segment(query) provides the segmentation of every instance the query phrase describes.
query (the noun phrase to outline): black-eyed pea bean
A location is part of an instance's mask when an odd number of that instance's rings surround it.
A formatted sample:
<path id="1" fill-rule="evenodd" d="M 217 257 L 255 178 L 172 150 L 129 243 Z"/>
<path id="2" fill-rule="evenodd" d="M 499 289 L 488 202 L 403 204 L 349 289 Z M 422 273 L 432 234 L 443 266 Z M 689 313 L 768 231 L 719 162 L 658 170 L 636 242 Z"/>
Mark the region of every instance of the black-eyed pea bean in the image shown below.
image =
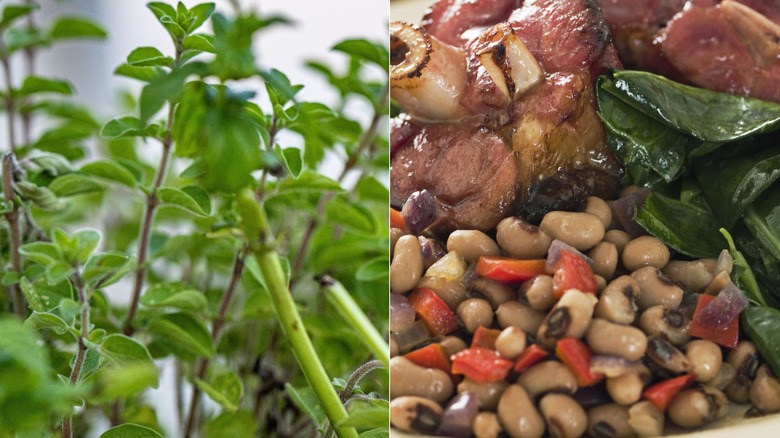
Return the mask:
<path id="1" fill-rule="evenodd" d="M 502 330 L 495 341 L 495 348 L 498 353 L 505 358 L 510 359 L 514 359 L 524 351 L 526 347 L 526 335 L 524 331 L 518 327 L 514 326 L 510 326 Z"/>
<path id="2" fill-rule="evenodd" d="M 639 294 L 639 288 L 635 280 L 629 276 L 625 275 L 615 279 L 607 285 L 601 293 L 594 314 L 598 318 L 602 318 L 615 323 L 624 324 L 632 324 L 635 318 L 637 305 L 636 301 Z"/>
<path id="3" fill-rule="evenodd" d="M 480 256 L 497 256 L 501 255 L 501 251 L 496 243 L 488 236 L 484 232 L 477 230 L 457 230 L 451 233 L 447 241 L 447 251 L 457 253 L 469 263 L 476 263 Z"/>
<path id="4" fill-rule="evenodd" d="M 618 252 L 616 246 L 610 242 L 602 241 L 589 251 L 588 255 L 593 261 L 592 267 L 594 274 L 598 275 L 607 280 L 611 279 L 617 266 L 618 258 Z"/>
<path id="5" fill-rule="evenodd" d="M 390 247 L 391 251 L 390 258 L 394 257 L 394 252 L 395 246 L 397 242 L 405 233 L 402 229 L 398 228 L 391 228 L 390 233 Z"/>
<path id="6" fill-rule="evenodd" d="M 607 403 L 590 408 L 587 412 L 588 418 L 588 434 L 594 438 L 608 438 L 629 437 L 635 434 L 628 423 L 629 415 L 627 406 L 622 406 L 615 403 Z"/>
<path id="7" fill-rule="evenodd" d="M 507 387 L 500 399 L 497 410 L 497 414 L 502 427 L 511 437 L 516 438 L 524 437 L 533 438 L 539 438 L 545 433 L 545 424 L 544 420 L 537 409 L 533 401 L 524 388 L 518 384 L 512 384 Z"/>
<path id="8" fill-rule="evenodd" d="M 530 367 L 519 376 L 517 383 L 523 386 L 531 397 L 535 399 L 542 395 L 553 392 L 572 394 L 577 390 L 577 383 L 576 378 L 567 366 L 558 361 L 550 360 L 545 360 Z"/>
<path id="9" fill-rule="evenodd" d="M 453 310 L 457 309 L 458 305 L 468 297 L 468 291 L 460 281 L 448 279 L 444 277 L 423 276 L 417 285 L 419 287 L 424 287 L 432 290 Z"/>
<path id="10" fill-rule="evenodd" d="M 627 243 L 623 250 L 621 258 L 624 267 L 630 271 L 634 271 L 642 267 L 648 266 L 652 266 L 658 269 L 663 268 L 668 262 L 670 258 L 670 251 L 662 241 L 655 237 L 649 236 L 640 236 Z"/>
<path id="11" fill-rule="evenodd" d="M 590 324 L 585 335 L 587 342 L 594 354 L 611 355 L 622 357 L 628 360 L 633 361 L 640 359 L 645 353 L 647 349 L 647 336 L 639 329 L 631 326 L 613 323 L 601 318 L 594 318 Z"/>
<path id="12" fill-rule="evenodd" d="M 721 366 L 715 378 L 707 384 L 718 389 L 724 392 L 727 387 L 736 377 L 736 370 L 730 363 L 723 361 Z"/>
<path id="13" fill-rule="evenodd" d="M 553 291 L 553 284 L 552 277 L 548 275 L 539 275 L 523 283 L 520 288 L 519 293 L 520 297 L 524 298 L 530 307 L 536 310 L 542 311 L 546 311 L 553 307 L 558 300 Z"/>
<path id="14" fill-rule="evenodd" d="M 593 247 L 603 239 L 605 233 L 605 229 L 603 224 L 599 218 L 588 213 L 577 212 L 551 211 L 545 215 L 540 224 L 540 228 L 554 239 L 558 239 L 568 244 L 581 251 L 587 250 Z"/>
<path id="15" fill-rule="evenodd" d="M 509 217 L 504 219 L 498 224 L 496 232 L 496 239 L 499 246 L 510 257 L 521 259 L 536 259 L 545 257 L 552 240 L 552 238 L 538 226 L 530 224 L 518 217 Z"/>
<path id="16" fill-rule="evenodd" d="M 511 300 L 515 300 L 517 295 L 513 289 L 505 284 L 496 281 L 481 277 L 476 277 L 469 286 L 469 289 L 473 295 L 477 295 L 486 299 L 491 305 L 494 310 L 500 305 Z"/>
<path id="17" fill-rule="evenodd" d="M 547 394 L 539 401 L 539 406 L 546 423 L 548 432 L 552 437 L 561 438 L 574 438 L 579 437 L 584 434 L 587 429 L 588 423 L 587 415 L 579 403 L 569 396 L 564 394 Z"/>
<path id="18" fill-rule="evenodd" d="M 657 336 L 667 340 L 677 346 L 683 346 L 689 339 L 688 330 L 690 326 L 690 321 L 685 314 L 675 309 L 669 309 L 662 305 L 657 305 L 646 309 L 641 315 L 639 319 L 639 327 L 649 336 Z"/>
<path id="19" fill-rule="evenodd" d="M 553 348 L 558 339 L 569 336 L 577 338 L 581 338 L 590 324 L 595 306 L 598 301 L 594 294 L 582 292 L 575 289 L 568 289 L 548 314 L 537 332 L 537 342 L 546 348 Z"/>
<path id="20" fill-rule="evenodd" d="M 509 384 L 507 381 L 503 380 L 492 382 L 486 382 L 482 383 L 473 381 L 467 377 L 458 385 L 457 389 L 458 393 L 463 393 L 467 392 L 471 393 L 475 396 L 480 410 L 495 410 L 503 393 Z"/>
<path id="21" fill-rule="evenodd" d="M 447 357 L 450 357 L 458 352 L 468 348 L 464 340 L 457 336 L 446 336 L 439 341 L 439 343 L 442 347 Z"/>
<path id="22" fill-rule="evenodd" d="M 399 347 L 394 335 L 392 333 L 390 336 L 389 346 L 390 348 L 390 353 L 391 357 L 397 356 L 399 353 Z"/>
<path id="23" fill-rule="evenodd" d="M 493 321 L 493 310 L 490 304 L 487 300 L 479 298 L 471 298 L 465 300 L 458 305 L 456 313 L 460 320 L 468 331 L 472 333 L 476 331 L 479 326 L 490 327 Z"/>
<path id="24" fill-rule="evenodd" d="M 755 379 L 751 385 L 750 394 L 750 400 L 753 406 L 765 413 L 772 413 L 780 411 L 780 382 L 771 371 L 768 365 L 764 364 L 758 368 Z"/>
<path id="25" fill-rule="evenodd" d="M 528 333 L 536 333 L 539 329 L 546 317 L 545 313 L 533 309 L 526 304 L 519 301 L 509 301 L 500 305 L 496 312 L 496 317 L 499 324 L 502 328 L 513 326 L 519 327 L 524 331 Z"/>
<path id="26" fill-rule="evenodd" d="M 670 402 L 667 411 L 672 422 L 681 427 L 686 428 L 700 427 L 726 415 L 728 410 L 728 400 L 722 392 L 714 388 L 705 385 L 700 387 L 691 389 L 685 389 L 678 393 Z"/>
<path id="27" fill-rule="evenodd" d="M 597 291 L 600 292 L 605 289 L 608 283 L 607 280 L 603 277 L 599 275 L 594 275 L 594 279 L 595 277 Z"/>
<path id="28" fill-rule="evenodd" d="M 616 229 L 611 229 L 605 233 L 603 241 L 611 243 L 615 246 L 617 250 L 619 255 L 621 256 L 626 244 L 631 240 L 631 236 L 626 232 L 622 230 Z"/>
<path id="29" fill-rule="evenodd" d="M 701 293 L 712 281 L 714 277 L 717 262 L 713 259 L 701 259 L 692 261 L 674 260 L 669 261 L 662 271 L 670 280 L 678 282 L 684 286 L 687 290 L 697 293 Z"/>
<path id="30" fill-rule="evenodd" d="M 417 396 L 429 399 L 440 404 L 444 403 L 454 394 L 454 387 L 451 379 L 447 373 L 438 369 L 420 367 L 402 356 L 397 356 L 390 359 L 390 379 L 393 383 L 390 389 L 390 398 L 393 399 L 404 396 Z"/>
<path id="31" fill-rule="evenodd" d="M 610 206 L 602 198 L 591 196 L 587 198 L 583 212 L 591 214 L 599 218 L 605 227 L 605 230 L 611 228 L 612 218 L 612 212 Z"/>
<path id="32" fill-rule="evenodd" d="M 692 371 L 693 366 L 687 356 L 668 341 L 659 337 L 653 336 L 649 336 L 647 342 L 647 355 L 653 362 L 661 367 L 674 373 L 688 373 Z"/>
<path id="33" fill-rule="evenodd" d="M 726 361 L 736 369 L 736 376 L 726 388 L 725 392 L 729 399 L 738 403 L 747 403 L 749 400 L 749 395 L 751 383 L 755 378 L 759 364 L 758 359 L 758 349 L 752 341 L 744 340 L 738 343 L 737 347 L 729 352 L 726 357 Z"/>
<path id="34" fill-rule="evenodd" d="M 503 431 L 497 413 L 486 411 L 478 413 L 473 422 L 472 427 L 472 431 L 476 438 L 498 438 Z"/>
<path id="35" fill-rule="evenodd" d="M 629 416 L 628 423 L 634 433 L 641 437 L 655 437 L 663 435 L 665 414 L 649 401 L 642 401 L 635 404 L 629 408 Z"/>
<path id="36" fill-rule="evenodd" d="M 667 278 L 658 268 L 651 266 L 647 266 L 634 271 L 631 275 L 636 281 L 640 289 L 640 293 L 637 302 L 639 309 L 643 311 L 650 307 L 658 305 L 662 305 L 668 308 L 677 309 L 682 301 L 683 295 L 683 291 L 678 285 Z"/>
<path id="37" fill-rule="evenodd" d="M 391 424 L 396 428 L 404 432 L 424 434 L 431 434 L 435 432 L 440 423 L 443 412 L 443 408 L 437 403 L 431 400 L 417 396 L 403 396 L 394 399 L 390 402 L 389 411 Z"/>
<path id="38" fill-rule="evenodd" d="M 712 341 L 700 339 L 689 341 L 685 346 L 685 353 L 692 366 L 692 371 L 696 376 L 696 381 L 700 382 L 707 383 L 716 378 L 721 367 L 723 359 L 722 353 L 720 347 Z"/>
<path id="39" fill-rule="evenodd" d="M 392 293 L 406 293 L 416 286 L 423 273 L 423 260 L 420 246 L 417 237 L 412 235 L 405 235 L 399 238 L 395 246 L 394 255 L 390 267 L 390 285 Z"/>
<path id="40" fill-rule="evenodd" d="M 651 378 L 651 374 L 649 370 L 645 365 L 639 364 L 634 364 L 631 372 L 615 377 L 608 377 L 606 383 L 606 388 L 608 393 L 614 402 L 620 405 L 627 406 L 631 405 L 640 400 L 644 388 Z"/>

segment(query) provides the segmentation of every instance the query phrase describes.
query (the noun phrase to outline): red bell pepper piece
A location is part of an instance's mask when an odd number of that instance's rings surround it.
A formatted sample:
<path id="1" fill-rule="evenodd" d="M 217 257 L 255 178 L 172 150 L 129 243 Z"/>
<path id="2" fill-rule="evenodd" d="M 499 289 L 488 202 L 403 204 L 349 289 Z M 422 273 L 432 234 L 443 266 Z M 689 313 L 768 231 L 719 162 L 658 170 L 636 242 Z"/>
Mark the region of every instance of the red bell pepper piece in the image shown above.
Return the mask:
<path id="1" fill-rule="evenodd" d="M 427 368 L 433 368 L 443 370 L 449 374 L 451 370 L 451 365 L 450 361 L 441 345 L 434 343 L 412 351 L 404 355 L 404 357 L 419 366 Z"/>
<path id="2" fill-rule="evenodd" d="M 523 372 L 532 366 L 548 357 L 550 353 L 536 344 L 533 344 L 529 346 L 515 359 L 514 370 L 519 373 Z"/>
<path id="3" fill-rule="evenodd" d="M 471 347 L 478 347 L 490 349 L 495 351 L 495 342 L 501 331 L 496 329 L 489 329 L 483 326 L 479 326 L 475 332 L 472 340 Z"/>
<path id="4" fill-rule="evenodd" d="M 405 230 L 405 220 L 401 212 L 393 208 L 390 208 L 390 228 L 397 228 Z"/>
<path id="5" fill-rule="evenodd" d="M 475 347 L 463 350 L 455 354 L 451 357 L 453 374 L 462 374 L 474 381 L 479 383 L 494 382 L 502 380 L 506 378 L 513 364 L 512 362 L 500 356 L 497 351 L 485 348 Z"/>
<path id="6" fill-rule="evenodd" d="M 648 388 L 643 393 L 643 397 L 655 405 L 660 411 L 664 412 L 670 402 L 676 394 L 695 380 L 696 375 L 692 373 L 683 375 L 656 383 Z"/>
<path id="7" fill-rule="evenodd" d="M 518 283 L 532 278 L 538 275 L 547 273 L 546 260 L 541 259 L 525 260 L 515 259 L 506 257 L 488 256 L 481 256 L 478 260 L 475 273 L 479 276 L 506 283 Z"/>
<path id="8" fill-rule="evenodd" d="M 418 319 L 422 320 L 428 330 L 433 334 L 439 336 L 445 335 L 451 333 L 457 329 L 458 325 L 456 316 L 443 300 L 432 290 L 428 288 L 417 288 L 408 296 L 408 300 L 414 309 Z"/>
<path id="9" fill-rule="evenodd" d="M 564 294 L 566 290 L 575 289 L 585 292 L 596 294 L 598 289 L 595 276 L 589 264 L 582 258 L 570 251 L 566 250 L 561 250 L 561 257 L 553 268 L 553 287 L 554 295 L 559 298 Z"/>
<path id="10" fill-rule="evenodd" d="M 725 329 L 720 330 L 702 326 L 698 321 L 697 316 L 707 304 L 715 298 L 715 296 L 703 294 L 700 294 L 697 306 L 688 331 L 689 335 L 695 337 L 712 341 L 720 345 L 730 348 L 736 348 L 739 338 L 739 318 L 735 318 Z"/>
<path id="11" fill-rule="evenodd" d="M 556 346 L 556 355 L 572 372 L 575 376 L 579 387 L 591 386 L 600 381 L 605 377 L 602 373 L 591 373 L 590 368 L 592 353 L 588 347 L 579 339 L 572 337 L 566 337 L 557 341 Z"/>

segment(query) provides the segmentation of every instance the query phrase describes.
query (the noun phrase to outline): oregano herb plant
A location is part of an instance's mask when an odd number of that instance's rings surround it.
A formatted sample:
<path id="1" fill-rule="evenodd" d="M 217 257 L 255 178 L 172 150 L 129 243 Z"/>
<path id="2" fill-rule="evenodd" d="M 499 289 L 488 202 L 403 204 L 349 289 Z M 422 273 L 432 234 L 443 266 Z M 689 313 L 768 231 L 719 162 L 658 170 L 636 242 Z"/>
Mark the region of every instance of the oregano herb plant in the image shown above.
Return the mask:
<path id="1" fill-rule="evenodd" d="M 113 73 L 137 84 L 126 109 L 105 120 L 71 98 L 77 92 L 67 79 L 38 76 L 35 57 L 66 39 L 104 39 L 108 33 L 100 24 L 78 15 L 59 16 L 43 27 L 38 2 L 21 0 L 0 5 L 1 115 L 4 119 L 0 240 L 3 294 L 0 298 L 0 438 L 20 436 L 183 437 L 303 436 L 388 437 L 388 232 L 387 43 L 348 38 L 332 47 L 345 61 L 336 67 L 314 60 L 300 60 L 332 86 L 339 102 L 329 104 L 301 99 L 301 88 L 267 59 L 258 60 L 254 39 L 270 27 L 291 25 L 290 17 L 263 15 L 230 2 L 230 10 L 217 10 L 216 5 L 151 2 L 145 6 L 170 38 L 164 45 L 134 48 Z M 367 120 L 352 115 L 347 108 L 356 103 L 371 113 Z M 175 401 L 166 409 L 153 399 L 165 390 Z M 323 175 L 324 166 L 338 167 L 335 178 Z"/>

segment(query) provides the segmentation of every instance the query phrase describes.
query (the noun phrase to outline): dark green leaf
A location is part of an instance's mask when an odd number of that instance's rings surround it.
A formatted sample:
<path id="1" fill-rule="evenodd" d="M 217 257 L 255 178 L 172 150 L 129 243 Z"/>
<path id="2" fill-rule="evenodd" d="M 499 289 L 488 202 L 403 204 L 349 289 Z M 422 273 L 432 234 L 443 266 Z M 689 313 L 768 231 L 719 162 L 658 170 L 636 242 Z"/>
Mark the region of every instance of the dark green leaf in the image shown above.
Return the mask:
<path id="1" fill-rule="evenodd" d="M 103 137 L 110 139 L 129 137 L 158 137 L 161 132 L 160 126 L 155 124 L 143 124 L 139 118 L 132 116 L 124 116 L 112 119 L 103 126 L 100 133 Z"/>
<path id="2" fill-rule="evenodd" d="M 300 149 L 293 147 L 283 149 L 277 145 L 276 148 L 277 153 L 283 158 L 283 161 L 288 172 L 295 178 L 299 177 L 303 167 L 303 161 Z"/>
<path id="3" fill-rule="evenodd" d="M 112 428 L 103 433 L 99 438 L 163 438 L 160 434 L 148 427 L 136 424 L 126 423 Z"/>
<path id="4" fill-rule="evenodd" d="M 108 402 L 120 399 L 126 399 L 150 388 L 157 388 L 159 384 L 158 370 L 153 363 L 147 362 L 132 362 L 117 366 L 109 366 L 103 367 L 97 377 L 98 385 L 99 389 L 96 396 L 98 402 Z"/>
<path id="5" fill-rule="evenodd" d="M 304 170 L 297 179 L 285 179 L 279 184 L 278 189 L 280 192 L 293 191 L 335 191 L 339 192 L 343 190 L 337 181 L 315 172 L 308 170 Z"/>
<path id="6" fill-rule="evenodd" d="M 104 190 L 104 186 L 91 177 L 81 174 L 72 173 L 60 176 L 54 179 L 48 188 L 56 195 L 60 197 L 67 197 L 76 195 Z"/>
<path id="7" fill-rule="evenodd" d="M 15 21 L 28 15 L 40 7 L 36 4 L 8 4 L 3 9 L 2 14 L 2 18 L 0 18 L 0 29 L 9 27 Z"/>
<path id="8" fill-rule="evenodd" d="M 81 39 L 85 38 L 92 39 L 105 39 L 108 33 L 101 26 L 90 20 L 82 17 L 70 17 L 66 16 L 56 20 L 51 29 L 50 34 L 51 39 Z"/>
<path id="9" fill-rule="evenodd" d="M 228 411 L 234 412 L 238 409 L 243 393 L 243 385 L 238 375 L 231 371 L 218 372 L 208 378 L 208 382 L 200 379 L 195 380 L 196 385 L 202 389 L 211 399 L 219 404 Z"/>
<path id="10" fill-rule="evenodd" d="M 213 42 L 213 36 L 209 35 L 201 34 L 195 34 L 186 36 L 183 42 L 183 47 L 187 50 L 192 50 L 200 52 L 215 53 L 216 51 Z"/>
<path id="11" fill-rule="evenodd" d="M 128 64 L 122 64 L 114 70 L 114 75 L 122 76 L 143 81 L 149 83 L 165 75 L 166 73 L 164 69 L 157 67 L 144 67 L 132 66 Z"/>
<path id="12" fill-rule="evenodd" d="M 306 387 L 299 390 L 294 388 L 290 383 L 285 383 L 285 389 L 287 393 L 296 406 L 303 412 L 307 414 L 315 423 L 320 423 L 325 420 L 325 415 L 314 392 L 310 387 Z"/>
<path id="13" fill-rule="evenodd" d="M 120 366 L 135 362 L 139 362 L 154 365 L 152 358 L 147 348 L 141 342 L 137 340 L 122 334 L 110 334 L 105 337 L 100 345 L 99 351 L 110 363 Z"/>
<path id="14" fill-rule="evenodd" d="M 134 175 L 124 167 L 113 161 L 109 160 L 99 160 L 86 164 L 81 168 L 81 172 L 88 175 L 92 175 L 130 187 L 135 187 L 137 183 Z"/>
<path id="15" fill-rule="evenodd" d="M 133 50 L 127 57 L 127 64 L 131 66 L 142 67 L 172 67 L 175 61 L 170 57 L 165 55 L 158 49 L 154 47 L 140 47 Z"/>
<path id="16" fill-rule="evenodd" d="M 225 412 L 207 422 L 204 427 L 204 438 L 249 437 L 257 435 L 258 425 L 257 421 L 252 413 L 248 411 L 239 411 L 235 412 Z"/>
<path id="17" fill-rule="evenodd" d="M 637 211 L 635 221 L 653 235 L 675 250 L 692 257 L 703 258 L 707 257 L 716 258 L 725 247 L 719 232 L 719 226 L 709 211 L 679 201 L 653 192 L 648 198 L 644 206 Z"/>
<path id="18" fill-rule="evenodd" d="M 155 15 L 163 26 L 171 36 L 174 41 L 177 41 L 185 35 L 185 31 L 178 23 L 178 13 L 173 7 L 165 3 L 159 2 L 151 2 L 146 5 Z"/>
<path id="19" fill-rule="evenodd" d="M 771 365 L 775 375 L 780 375 L 780 339 L 777 335 L 780 330 L 780 310 L 764 306 L 756 307 L 751 306 L 744 310 L 742 318 L 742 324 L 751 339 L 759 349 L 763 358 Z"/>
<path id="20" fill-rule="evenodd" d="M 283 106 L 293 99 L 303 87 L 303 85 L 292 85 L 288 77 L 280 71 L 275 69 L 273 69 L 266 71 L 261 71 L 261 75 L 266 82 L 266 88 L 271 98 L 274 105 L 278 104 Z"/>
<path id="21" fill-rule="evenodd" d="M 165 342 L 166 346 L 174 352 L 177 356 L 188 357 L 211 357 L 214 352 L 210 334 L 207 329 L 199 320 L 188 314 L 182 313 L 176 313 L 174 314 L 168 314 L 158 318 L 154 318 L 150 323 L 149 329 L 156 339 Z"/>
<path id="22" fill-rule="evenodd" d="M 339 51 L 374 64 L 384 70 L 389 69 L 389 52 L 385 45 L 380 43 L 374 43 L 361 39 L 353 39 L 340 42 L 333 47 L 333 50 Z"/>
<path id="23" fill-rule="evenodd" d="M 211 15 L 215 9 L 215 3 L 203 3 L 195 6 L 190 9 L 190 13 L 193 18 L 187 29 L 188 34 L 198 29 Z"/>
<path id="24" fill-rule="evenodd" d="M 360 199 L 376 201 L 380 203 L 389 204 L 389 191 L 386 187 L 390 184 L 384 184 L 372 176 L 365 176 L 356 184 L 355 191 Z"/>
<path id="25" fill-rule="evenodd" d="M 204 294 L 198 290 L 184 283 L 175 283 L 157 283 L 148 288 L 141 298 L 141 303 L 149 307 L 171 307 L 186 311 L 198 312 L 203 310 L 207 304 L 206 298 Z"/>
<path id="26" fill-rule="evenodd" d="M 72 86 L 68 81 L 41 77 L 37 76 L 27 76 L 18 92 L 22 96 L 26 96 L 38 93 L 55 93 L 67 95 L 72 95 L 74 90 Z"/>
<path id="27" fill-rule="evenodd" d="M 167 101 L 168 102 L 177 100 L 183 89 L 186 79 L 203 66 L 195 63 L 189 63 L 173 70 L 168 74 L 153 79 L 143 88 L 139 102 L 140 112 L 140 120 L 147 121 L 163 107 Z"/>
<path id="28" fill-rule="evenodd" d="M 387 400 L 377 399 L 369 402 L 361 401 L 353 401 L 350 405 L 350 411 L 348 417 L 335 426 L 339 427 L 374 428 L 383 427 L 389 425 L 389 403 Z"/>
<path id="29" fill-rule="evenodd" d="M 374 281 L 387 278 L 389 271 L 389 260 L 386 256 L 382 256 L 370 260 L 360 266 L 355 274 L 355 278 L 359 281 Z"/>
<path id="30" fill-rule="evenodd" d="M 752 301 L 761 305 L 766 305 L 766 304 L 750 265 L 744 256 L 736 247 L 735 241 L 727 230 L 721 228 L 720 232 L 727 242 L 729 252 L 733 260 L 733 268 L 731 273 L 731 277 L 735 283 L 745 294 Z"/>
<path id="31" fill-rule="evenodd" d="M 34 330 L 40 330 L 46 328 L 53 330 L 56 334 L 63 334 L 68 331 L 69 326 L 62 318 L 52 313 L 35 311 L 25 320 L 24 325 Z"/>
<path id="32" fill-rule="evenodd" d="M 347 226 L 357 231 L 369 234 L 375 233 L 377 228 L 377 222 L 372 212 L 361 204 L 349 201 L 343 196 L 339 196 L 330 200 L 326 206 L 326 217 L 332 222 Z"/>
<path id="33" fill-rule="evenodd" d="M 181 189 L 170 187 L 162 187 L 157 192 L 157 196 L 162 205 L 174 207 L 203 217 L 208 216 L 209 212 L 204 210 L 203 206 L 189 194 Z"/>
<path id="34" fill-rule="evenodd" d="M 194 185 L 186 186 L 180 188 L 183 192 L 190 196 L 191 199 L 195 200 L 198 205 L 203 212 L 208 216 L 211 212 L 211 200 L 207 192 L 198 186 Z"/>

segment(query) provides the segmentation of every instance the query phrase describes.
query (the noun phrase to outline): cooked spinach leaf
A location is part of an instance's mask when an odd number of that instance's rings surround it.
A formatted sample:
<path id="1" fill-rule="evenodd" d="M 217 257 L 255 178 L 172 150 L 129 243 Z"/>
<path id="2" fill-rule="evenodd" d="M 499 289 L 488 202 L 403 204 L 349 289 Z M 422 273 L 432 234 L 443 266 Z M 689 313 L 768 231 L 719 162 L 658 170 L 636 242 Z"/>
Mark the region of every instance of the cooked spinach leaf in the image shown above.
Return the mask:
<path id="1" fill-rule="evenodd" d="M 742 317 L 742 324 L 745 330 L 756 345 L 764 358 L 771 366 L 776 375 L 780 375 L 780 335 L 780 310 L 769 307 L 751 307 L 746 308 Z"/>

